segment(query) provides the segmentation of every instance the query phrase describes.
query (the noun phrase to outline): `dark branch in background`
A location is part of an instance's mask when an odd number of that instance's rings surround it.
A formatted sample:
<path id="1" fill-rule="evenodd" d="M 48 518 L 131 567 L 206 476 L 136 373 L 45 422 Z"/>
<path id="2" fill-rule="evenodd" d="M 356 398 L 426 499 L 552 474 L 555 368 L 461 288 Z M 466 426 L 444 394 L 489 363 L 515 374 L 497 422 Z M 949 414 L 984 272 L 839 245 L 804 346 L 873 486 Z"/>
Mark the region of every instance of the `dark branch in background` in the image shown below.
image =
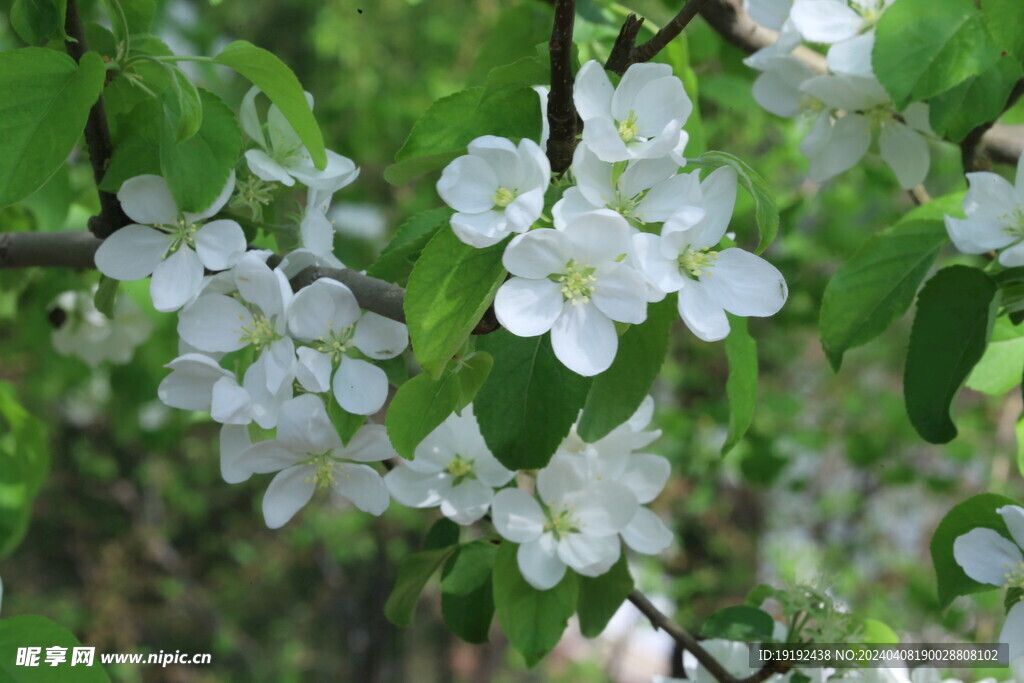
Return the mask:
<path id="1" fill-rule="evenodd" d="M 985 148 L 982 144 L 982 139 L 994 125 L 994 120 L 977 127 L 970 131 L 960 144 L 962 164 L 965 173 L 979 171 L 990 170 L 990 160 L 986 154 Z M 1000 116 L 1015 104 L 1024 93 L 1024 78 L 1015 84 L 1001 112 Z"/>
<path id="2" fill-rule="evenodd" d="M 95 267 L 93 257 L 102 241 L 87 231 L 67 231 L 65 232 L 17 232 L 0 234 L 0 269 L 39 266 L 91 269 Z"/>
<path id="3" fill-rule="evenodd" d="M 550 130 L 547 149 L 547 153 L 553 173 L 561 174 L 570 166 L 576 144 L 577 124 L 577 114 L 573 100 L 572 46 L 576 4 L 575 0 L 556 0 L 552 36 L 549 44 L 551 79 L 551 88 L 548 100 L 547 113 Z"/>
<path id="4" fill-rule="evenodd" d="M 84 134 L 97 188 L 102 181 L 111 158 L 113 149 L 102 97 L 101 95 L 91 109 L 88 116 Z M 101 210 L 99 214 L 90 218 L 88 224 L 90 232 L 97 237 L 104 238 L 130 222 L 124 214 L 115 194 L 99 190 Z M 77 62 L 88 50 L 84 28 L 78 10 L 76 0 L 68 0 L 65 25 L 65 32 L 75 40 L 65 42 L 67 53 Z"/>
<path id="5" fill-rule="evenodd" d="M 632 62 L 632 54 L 637 36 L 645 20 L 631 13 L 627 17 L 613 46 L 605 65 L 605 69 L 622 75 Z"/>
<path id="6" fill-rule="evenodd" d="M 643 21 L 631 13 L 626 19 L 605 65 L 606 69 L 621 75 L 634 63 L 647 62 L 661 51 L 685 29 L 706 4 L 709 0 L 687 0 L 680 12 L 644 44 L 635 47 L 635 42 Z"/>

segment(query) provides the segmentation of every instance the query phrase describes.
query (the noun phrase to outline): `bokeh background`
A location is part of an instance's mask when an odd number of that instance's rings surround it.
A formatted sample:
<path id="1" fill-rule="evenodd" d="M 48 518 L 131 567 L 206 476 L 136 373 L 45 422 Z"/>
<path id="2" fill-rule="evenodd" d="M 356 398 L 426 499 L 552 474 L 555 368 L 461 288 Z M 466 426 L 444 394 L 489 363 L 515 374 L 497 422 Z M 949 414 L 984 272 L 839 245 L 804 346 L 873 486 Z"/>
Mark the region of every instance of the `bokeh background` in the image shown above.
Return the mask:
<path id="1" fill-rule="evenodd" d="M 487 647 L 461 644 L 442 627 L 436 586 L 429 586 L 412 629 L 396 630 L 381 612 L 401 557 L 416 549 L 433 516 L 394 506 L 379 520 L 319 498 L 279 532 L 266 529 L 259 509 L 266 476 L 233 487 L 219 479 L 217 427 L 202 416 L 166 409 L 155 398 L 165 363 L 176 355 L 175 318 L 146 309 L 146 283 L 123 288 L 153 321 L 156 331 L 127 364 L 90 366 L 53 350 L 52 302 L 60 292 L 91 285 L 99 275 L 52 269 L 0 273 L 0 381 L 9 382 L 18 401 L 45 423 L 52 466 L 24 544 L 0 562 L 4 615 L 42 614 L 73 630 L 83 642 L 105 652 L 212 652 L 208 667 L 110 667 L 114 681 L 643 681 L 678 668 L 679 655 L 626 605 L 605 638 L 592 642 L 570 632 L 546 662 L 529 671 L 496 629 Z M 755 71 L 699 19 L 669 55 L 677 67 L 688 59 L 698 79 L 690 155 L 717 148 L 742 157 L 768 179 L 782 210 L 781 237 L 768 254 L 790 283 L 790 302 L 775 318 L 750 322 L 761 356 L 760 402 L 754 426 L 743 444 L 724 459 L 718 455 L 728 418 L 724 346 L 700 342 L 677 323 L 669 358 L 654 391 L 662 437 L 650 448 L 673 462 L 674 479 L 654 506 L 676 533 L 677 543 L 659 559 L 634 558 L 637 583 L 685 625 L 695 628 L 714 610 L 740 602 L 755 583 L 816 583 L 857 614 L 885 621 L 907 641 L 994 640 L 1003 618 L 996 592 L 960 601 L 940 613 L 927 546 L 932 531 L 946 510 L 977 491 L 1022 495 L 1014 427 L 1022 408 L 1018 391 L 996 398 L 965 391 L 957 407 L 960 438 L 944 448 L 924 444 L 910 427 L 902 405 L 901 376 L 909 323 L 904 319 L 867 347 L 850 352 L 840 374 L 832 373 L 820 348 L 816 325 L 823 289 L 834 270 L 873 233 L 890 224 L 912 205 L 881 161 L 872 158 L 823 187 L 805 181 L 806 163 L 797 151 L 804 124 L 777 118 L 759 109 L 750 94 Z M 336 196 L 340 256 L 351 266 L 366 267 L 399 223 L 415 211 L 439 205 L 432 175 L 402 188 L 388 185 L 381 175 L 419 115 L 435 100 L 480 79 L 487 44 L 504 40 L 528 40 L 547 31 L 549 7 L 539 0 L 158 0 L 156 31 L 180 54 L 214 54 L 231 39 L 247 39 L 280 55 L 313 94 L 328 146 L 362 166 L 360 180 Z M 71 164 L 35 199 L 0 212 L 0 231 L 83 229 L 96 204 L 87 165 Z M 582 59 L 606 54 L 624 9 L 604 0 L 581 0 L 577 33 Z M 962 188 L 958 152 L 950 145 L 933 145 L 932 196 Z M 205 85 L 237 103 L 247 86 L 226 71 L 196 67 L 192 72 Z M 677 10 L 678 1 L 632 0 L 629 6 L 659 25 Z M 732 227 L 747 244 L 755 234 L 751 203 L 741 196 Z M 0 49 L 18 44 L 8 25 L 0 20 Z M 81 3 L 87 16 L 101 16 L 93 2 Z"/>

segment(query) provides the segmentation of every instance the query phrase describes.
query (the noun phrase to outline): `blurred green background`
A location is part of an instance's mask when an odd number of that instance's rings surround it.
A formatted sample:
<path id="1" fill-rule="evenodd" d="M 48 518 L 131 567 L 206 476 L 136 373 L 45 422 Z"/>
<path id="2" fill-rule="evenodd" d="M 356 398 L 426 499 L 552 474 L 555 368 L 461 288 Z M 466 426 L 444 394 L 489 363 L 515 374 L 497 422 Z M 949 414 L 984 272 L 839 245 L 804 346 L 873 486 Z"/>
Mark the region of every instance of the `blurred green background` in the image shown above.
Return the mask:
<path id="1" fill-rule="evenodd" d="M 210 667 L 110 667 L 115 681 L 639 681 L 677 668 L 678 655 L 638 627 L 596 644 L 571 634 L 548 660 L 529 672 L 495 629 L 489 646 L 459 644 L 442 626 L 437 590 L 429 587 L 413 628 L 399 631 L 381 613 L 400 557 L 415 549 L 433 516 L 393 506 L 380 520 L 318 499 L 281 531 L 266 530 L 259 509 L 266 476 L 233 487 L 220 480 L 216 424 L 160 405 L 155 391 L 177 349 L 176 318 L 147 310 L 157 329 L 128 365 L 90 367 L 52 350 L 49 310 L 59 292 L 94 284 L 97 274 L 37 270 L 0 273 L 0 379 L 14 384 L 20 402 L 47 425 L 53 463 L 24 544 L 0 563 L 5 592 L 3 615 L 41 614 L 61 623 L 100 652 L 212 652 Z M 818 344 L 817 319 L 823 289 L 834 270 L 873 233 L 890 224 L 912 205 L 877 157 L 819 188 L 805 181 L 806 163 L 796 150 L 804 125 L 766 114 L 749 95 L 755 72 L 741 65 L 742 55 L 697 20 L 668 56 L 681 74 L 688 62 L 697 78 L 699 120 L 691 121 L 691 157 L 707 148 L 729 151 L 752 164 L 777 192 L 782 215 L 781 237 L 767 255 L 787 276 L 791 298 L 779 316 L 750 322 L 761 352 L 760 404 L 754 427 L 743 444 L 723 460 L 718 453 L 728 421 L 723 344 L 703 344 L 678 323 L 670 356 L 654 392 L 662 438 L 650 448 L 672 460 L 675 477 L 654 507 L 677 533 L 677 544 L 657 560 L 635 557 L 634 572 L 642 588 L 671 602 L 681 623 L 695 629 L 715 609 L 738 603 L 755 583 L 816 582 L 858 614 L 887 622 L 907 641 L 994 639 L 1003 619 L 996 592 L 938 611 L 927 545 L 933 528 L 950 507 L 980 490 L 1022 495 L 1013 429 L 1022 406 L 1017 392 L 995 399 L 965 391 L 958 407 L 960 438 L 944 448 L 923 444 L 908 423 L 901 399 L 902 356 L 910 327 L 905 319 L 867 347 L 850 352 L 840 374 L 831 372 Z M 490 43 L 547 32 L 548 5 L 537 0 L 507 16 L 512 0 L 222 0 L 218 2 L 158 1 L 157 30 L 179 54 L 213 54 L 230 39 L 247 39 L 280 55 L 312 93 L 328 145 L 363 167 L 359 181 L 337 196 L 352 231 L 384 236 L 343 238 L 341 258 L 357 268 L 368 264 L 391 230 L 413 212 L 439 204 L 431 176 L 396 189 L 381 174 L 429 103 L 479 78 L 477 59 Z M 0 230 L 82 228 L 95 203 L 87 167 L 77 163 L 59 181 L 72 206 L 65 217 L 40 200 L 0 211 Z M 580 0 L 580 58 L 606 55 L 623 10 L 612 3 Z M 963 187 L 958 151 L 935 144 L 928 188 L 934 197 Z M 223 70 L 197 70 L 204 85 L 237 104 L 246 86 Z M 752 205 L 742 196 L 732 226 L 742 244 L 754 241 Z M 679 3 L 638 0 L 628 5 L 657 24 L 669 18 Z M 17 45 L 9 27 L 0 21 L 0 49 Z M 122 289 L 145 307 L 146 285 Z M 511 23 L 509 17 L 536 17 L 534 27 Z M 83 11 L 99 17 L 99 8 L 85 1 Z"/>

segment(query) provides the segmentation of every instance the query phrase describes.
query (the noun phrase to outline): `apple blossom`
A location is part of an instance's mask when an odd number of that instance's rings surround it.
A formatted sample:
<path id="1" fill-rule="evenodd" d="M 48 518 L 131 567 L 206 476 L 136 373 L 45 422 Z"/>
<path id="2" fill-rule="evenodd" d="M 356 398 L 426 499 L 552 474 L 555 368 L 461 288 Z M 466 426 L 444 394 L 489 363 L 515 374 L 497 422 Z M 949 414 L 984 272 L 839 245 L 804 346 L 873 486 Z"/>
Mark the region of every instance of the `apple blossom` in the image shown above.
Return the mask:
<path id="1" fill-rule="evenodd" d="M 67 291 L 58 296 L 55 303 L 65 314 L 64 322 L 52 333 L 52 342 L 56 351 L 63 355 L 77 356 L 93 368 L 105 361 L 121 365 L 130 361 L 135 349 L 149 337 L 153 329 L 153 323 L 128 296 L 117 297 L 114 309 L 114 317 L 110 319 L 96 309 L 93 301 L 97 286 L 88 291 Z"/>
<path id="2" fill-rule="evenodd" d="M 680 80 L 673 75 L 671 66 L 665 64 L 635 63 L 628 68 L 617 87 L 613 87 L 600 62 L 590 60 L 581 67 L 576 77 L 573 93 L 575 105 L 584 125 L 581 141 L 603 161 L 613 162 L 644 158 L 660 158 L 680 151 L 689 137 L 682 128 L 692 111 L 693 106 Z"/>
<path id="3" fill-rule="evenodd" d="M 963 253 L 979 254 L 994 250 L 1002 250 L 998 256 L 999 263 L 1006 267 L 1024 266 L 1024 156 L 1018 162 L 1014 186 L 1001 176 L 990 172 L 976 172 L 967 174 L 969 189 L 963 201 L 964 219 L 945 216 L 945 224 L 949 235 L 955 246 Z"/>
<path id="4" fill-rule="evenodd" d="M 635 255 L 651 285 L 664 293 L 679 292 L 678 309 L 681 317 L 691 331 L 704 341 L 716 341 L 727 337 L 730 328 L 726 312 L 739 316 L 771 316 L 780 309 L 787 297 L 786 283 L 780 272 L 764 259 L 738 248 L 714 249 L 724 236 L 733 210 L 737 186 L 736 172 L 728 166 L 712 172 L 700 185 L 700 206 L 705 212 L 690 226 L 678 221 L 666 224 L 660 235 L 641 233 L 633 237 Z"/>
<path id="5" fill-rule="evenodd" d="M 550 165 L 544 150 L 533 141 L 525 138 L 516 145 L 507 139 L 494 136 L 483 136 L 472 141 L 468 147 L 468 154 L 458 157 L 445 167 L 437 184 L 438 195 L 456 212 L 451 219 L 451 227 L 461 241 L 475 247 L 487 247 L 497 243 L 510 234 L 526 232 L 540 216 L 544 206 L 544 198 L 551 176 Z"/>
<path id="6" fill-rule="evenodd" d="M 866 31 L 871 31 L 884 11 L 894 0 L 794 0 L 790 15 L 797 28 L 806 40 L 816 43 L 833 44 L 852 39 Z"/>
<path id="7" fill-rule="evenodd" d="M 232 461 L 231 470 L 234 476 L 241 476 L 242 470 L 254 473 L 277 473 L 268 488 L 263 501 L 263 512 L 268 528 L 279 528 L 289 521 L 312 497 L 317 488 L 329 488 L 369 514 L 379 515 L 387 508 L 389 500 L 388 491 L 377 471 L 364 463 L 381 461 L 398 455 L 388 441 L 383 425 L 363 425 L 345 446 L 330 421 L 323 403 L 317 395 L 305 394 L 289 400 L 282 406 L 275 439 L 254 444 Z"/>
<path id="8" fill-rule="evenodd" d="M 203 282 L 204 268 L 214 271 L 225 270 L 237 264 L 245 252 L 246 242 L 242 229 L 235 221 L 223 219 L 205 223 L 201 222 L 217 214 L 227 202 L 234 186 L 234 172 L 211 206 L 195 214 L 179 211 L 165 180 L 157 175 L 143 175 L 125 180 L 117 194 L 125 214 L 135 222 L 118 230 L 102 242 L 95 255 L 96 266 L 105 276 L 124 281 L 137 280 L 152 275 L 150 290 L 154 306 L 159 311 L 175 311 L 191 300 L 199 291 Z"/>
<path id="9" fill-rule="evenodd" d="M 381 360 L 397 356 L 408 346 L 408 331 L 404 325 L 373 313 L 362 314 L 352 292 L 342 283 L 328 279 L 320 279 L 296 294 L 288 312 L 288 327 L 293 337 L 311 345 L 298 348 L 297 378 L 305 390 L 319 393 L 333 390 L 335 399 L 343 409 L 353 414 L 366 415 L 379 411 L 387 397 L 388 381 L 384 371 L 372 363 L 352 355 L 357 351 L 372 359 Z"/>
<path id="10" fill-rule="evenodd" d="M 620 214 L 603 209 L 575 217 L 562 230 L 538 229 L 514 238 L 504 252 L 503 263 L 513 276 L 498 289 L 494 304 L 497 318 L 511 333 L 524 337 L 537 336 L 550 330 L 553 349 L 559 360 L 573 371 L 586 377 L 602 372 L 610 366 L 616 354 L 618 338 L 613 322 L 641 323 L 646 319 L 646 288 L 642 276 L 626 257 L 630 250 L 631 227 Z"/>
<path id="11" fill-rule="evenodd" d="M 471 407 L 467 406 L 460 416 L 454 413 L 425 438 L 416 449 L 414 460 L 404 461 L 384 477 L 393 498 L 404 505 L 417 508 L 440 506 L 442 514 L 458 524 L 467 525 L 477 521 L 487 512 L 494 497 L 494 489 L 507 483 L 515 474 L 503 467 L 491 453 L 484 441 Z"/>
<path id="12" fill-rule="evenodd" d="M 585 576 L 598 576 L 608 571 L 619 558 L 621 550 L 618 534 L 636 514 L 637 499 L 625 485 L 612 481 L 590 483 L 581 468 L 566 458 L 556 458 L 537 474 L 537 490 L 540 500 L 518 488 L 504 489 L 498 492 L 491 505 L 493 522 L 500 535 L 508 541 L 520 544 L 516 561 L 525 580 L 539 590 L 546 590 L 557 584 L 564 576 L 567 566 Z"/>
<path id="13" fill-rule="evenodd" d="M 239 117 L 243 130 L 259 146 L 244 153 L 250 172 L 265 181 L 276 181 L 290 187 L 294 185 L 296 180 L 307 186 L 333 193 L 353 182 L 359 176 L 359 170 L 351 160 L 330 150 L 326 150 L 327 164 L 323 171 L 316 168 L 308 151 L 293 128 L 276 105 L 271 104 L 267 113 L 266 132 L 260 122 L 256 109 L 255 98 L 261 91 L 253 86 L 245 96 L 239 110 Z M 306 99 L 312 109 L 312 96 L 307 93 Z"/>

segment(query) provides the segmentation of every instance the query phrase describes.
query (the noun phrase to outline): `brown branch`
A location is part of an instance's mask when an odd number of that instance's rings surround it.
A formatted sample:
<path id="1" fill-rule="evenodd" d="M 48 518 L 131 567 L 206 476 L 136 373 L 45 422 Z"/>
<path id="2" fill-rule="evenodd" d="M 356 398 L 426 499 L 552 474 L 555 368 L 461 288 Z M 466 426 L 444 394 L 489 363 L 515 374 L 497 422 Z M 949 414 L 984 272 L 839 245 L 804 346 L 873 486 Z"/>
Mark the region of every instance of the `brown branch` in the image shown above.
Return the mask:
<path id="1" fill-rule="evenodd" d="M 572 50 L 576 0 L 556 0 L 553 27 L 549 48 L 551 71 L 551 89 L 548 100 L 547 114 L 550 128 L 547 151 L 552 171 L 557 174 L 561 174 L 570 166 L 576 144 L 577 124 L 577 114 L 573 100 Z"/>
<path id="2" fill-rule="evenodd" d="M 37 266 L 66 267 L 82 269 L 94 268 L 93 256 L 102 241 L 86 231 L 68 231 L 66 232 L 17 232 L 0 234 L 0 269 Z"/>
<path id="3" fill-rule="evenodd" d="M 632 62 L 633 53 L 635 49 L 635 42 L 638 34 L 644 22 L 644 18 L 639 18 L 631 13 L 627 17 L 613 46 L 605 65 L 606 70 L 622 75 Z"/>
<path id="4" fill-rule="evenodd" d="M 111 158 L 113 149 L 102 97 L 102 94 L 90 110 L 84 131 L 95 182 L 98 188 L 102 181 Z M 89 229 L 96 237 L 104 238 L 129 223 L 115 194 L 99 190 L 99 197 L 101 209 L 99 214 L 90 218 L 88 224 Z M 68 53 L 77 63 L 88 50 L 84 27 L 79 14 L 76 0 L 68 0 L 65 24 L 65 32 L 75 40 L 64 43 Z"/>
<path id="5" fill-rule="evenodd" d="M 632 50 L 631 61 L 633 63 L 649 61 L 662 50 L 683 31 L 686 26 L 692 21 L 709 0 L 688 0 L 678 14 L 663 27 L 648 41 Z"/>

